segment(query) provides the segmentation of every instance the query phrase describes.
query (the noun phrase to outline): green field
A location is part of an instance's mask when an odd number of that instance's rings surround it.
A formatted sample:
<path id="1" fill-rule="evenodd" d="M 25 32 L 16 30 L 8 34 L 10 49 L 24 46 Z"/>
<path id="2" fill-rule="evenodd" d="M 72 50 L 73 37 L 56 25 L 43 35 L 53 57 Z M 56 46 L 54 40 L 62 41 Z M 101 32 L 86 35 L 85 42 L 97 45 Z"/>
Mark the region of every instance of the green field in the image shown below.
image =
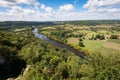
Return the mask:
<path id="1" fill-rule="evenodd" d="M 29 28 L 18 28 L 13 31 L 15 32 L 23 31 L 29 29 L 31 28 Z"/>
<path id="2" fill-rule="evenodd" d="M 101 48 L 102 48 L 102 47 L 104 43 L 104 41 L 92 40 L 83 40 L 83 42 L 85 46 L 85 48 L 93 51 L 97 50 Z"/>
<path id="3" fill-rule="evenodd" d="M 79 41 L 78 42 L 78 38 L 68 38 L 67 41 L 68 44 L 74 45 L 78 45 Z"/>
<path id="4" fill-rule="evenodd" d="M 102 55 L 106 56 L 111 55 L 120 54 L 120 50 L 113 49 L 104 47 L 101 48 L 97 50 L 97 51 L 101 53 Z"/>
<path id="5" fill-rule="evenodd" d="M 106 30 L 101 30 L 96 32 L 99 32 L 97 33 L 104 34 L 111 34 L 111 32 Z"/>
<path id="6" fill-rule="evenodd" d="M 120 39 L 110 39 L 106 41 L 116 43 L 120 44 Z"/>

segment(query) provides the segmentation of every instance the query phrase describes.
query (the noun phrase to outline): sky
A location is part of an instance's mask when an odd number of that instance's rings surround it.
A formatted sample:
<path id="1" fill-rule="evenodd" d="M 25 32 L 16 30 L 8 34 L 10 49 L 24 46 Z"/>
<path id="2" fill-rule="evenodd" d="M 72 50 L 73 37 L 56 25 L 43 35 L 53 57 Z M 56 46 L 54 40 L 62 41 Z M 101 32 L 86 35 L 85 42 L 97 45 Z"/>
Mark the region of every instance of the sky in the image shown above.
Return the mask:
<path id="1" fill-rule="evenodd" d="M 120 0 L 0 0 L 0 21 L 61 21 L 78 20 L 103 20 L 116 19 L 120 19 Z"/>

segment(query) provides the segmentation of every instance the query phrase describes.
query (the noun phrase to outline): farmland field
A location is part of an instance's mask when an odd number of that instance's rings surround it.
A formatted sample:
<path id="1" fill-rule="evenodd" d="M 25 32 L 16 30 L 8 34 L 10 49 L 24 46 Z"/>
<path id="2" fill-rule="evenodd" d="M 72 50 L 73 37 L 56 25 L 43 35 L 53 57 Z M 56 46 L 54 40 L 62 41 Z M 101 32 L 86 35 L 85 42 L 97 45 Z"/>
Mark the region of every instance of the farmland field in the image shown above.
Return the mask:
<path id="1" fill-rule="evenodd" d="M 84 40 L 83 43 L 85 44 L 85 48 L 90 50 L 95 51 L 101 49 L 103 47 L 104 41 L 100 41 L 92 40 Z"/>
<path id="2" fill-rule="evenodd" d="M 120 39 L 110 39 L 106 41 L 116 43 L 120 44 Z"/>

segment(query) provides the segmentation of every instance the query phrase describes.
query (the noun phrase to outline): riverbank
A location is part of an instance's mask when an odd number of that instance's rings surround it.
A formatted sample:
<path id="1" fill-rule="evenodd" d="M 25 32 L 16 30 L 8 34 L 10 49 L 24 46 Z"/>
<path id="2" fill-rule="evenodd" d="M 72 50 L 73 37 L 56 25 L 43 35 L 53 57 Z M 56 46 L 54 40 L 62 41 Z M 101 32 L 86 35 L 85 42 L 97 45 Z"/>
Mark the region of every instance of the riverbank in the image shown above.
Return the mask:
<path id="1" fill-rule="evenodd" d="M 84 58 L 85 54 L 86 55 L 83 51 L 78 51 L 80 50 L 75 49 L 71 46 L 65 44 L 58 41 L 54 40 L 51 38 L 43 34 L 41 34 L 39 33 L 37 28 L 36 27 L 33 31 L 33 32 L 35 36 L 36 37 L 48 42 L 49 42 L 59 47 L 64 48 L 74 53 L 78 56 L 82 58 Z"/>

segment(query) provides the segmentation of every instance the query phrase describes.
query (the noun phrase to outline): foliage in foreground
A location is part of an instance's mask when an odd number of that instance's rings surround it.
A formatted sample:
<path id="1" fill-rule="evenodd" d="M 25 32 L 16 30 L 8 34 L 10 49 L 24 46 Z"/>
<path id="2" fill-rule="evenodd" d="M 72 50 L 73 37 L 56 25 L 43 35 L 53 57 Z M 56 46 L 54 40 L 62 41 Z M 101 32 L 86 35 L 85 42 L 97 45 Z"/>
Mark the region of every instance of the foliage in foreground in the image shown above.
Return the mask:
<path id="1" fill-rule="evenodd" d="M 82 71 L 82 79 L 87 80 L 119 80 L 120 78 L 119 74 L 120 76 L 120 54 L 109 54 L 108 56 L 104 56 L 99 53 L 94 53 L 96 54 L 92 54 L 92 55 L 87 57 L 85 60 L 85 63 L 87 63 L 81 66 L 82 68 L 83 66 L 83 70 L 81 67 Z"/>
<path id="2" fill-rule="evenodd" d="M 30 44 L 25 46 L 19 54 L 26 60 L 29 65 L 33 65 L 32 66 L 29 72 L 24 76 L 23 77 L 29 80 L 38 80 L 42 78 L 46 80 L 51 79 L 61 79 L 76 78 L 80 78 L 81 74 L 80 73 L 80 68 L 81 62 L 80 58 L 75 55 L 72 53 L 64 49 L 61 49 L 50 44 L 43 42 L 45 41 L 36 42 L 38 41 L 34 42 Z M 25 77 L 28 76 L 27 78 Z"/>
<path id="3" fill-rule="evenodd" d="M 69 80 L 103 80 L 118 80 L 120 79 L 119 74 L 120 76 L 120 55 L 118 54 L 111 55 L 105 56 L 101 55 L 100 53 L 96 53 L 88 56 L 84 59 L 82 61 L 80 58 L 69 52 L 68 51 L 57 48 L 57 49 L 51 45 L 44 45 L 45 49 L 41 46 L 40 45 L 36 43 L 36 46 L 33 46 L 38 48 L 38 50 L 33 50 L 33 48 L 32 46 L 31 49 L 34 51 L 38 51 L 36 53 L 39 54 L 39 58 L 34 58 L 39 60 L 33 64 L 32 62 L 30 69 L 29 67 L 29 69 L 26 73 L 25 75 L 20 75 L 23 76 L 19 79 L 34 80 L 55 80 L 59 79 L 64 80 L 62 79 Z M 30 47 L 26 46 L 25 49 L 30 49 L 30 48 Z M 24 51 L 30 54 L 34 53 L 32 52 L 33 53 L 30 52 Z M 31 62 L 35 61 L 33 60 L 34 61 L 29 61 Z M 27 59 L 27 58 L 28 57 L 24 58 Z M 33 54 L 35 55 L 35 53 Z M 31 57 L 30 59 L 32 59 Z"/>
<path id="4" fill-rule="evenodd" d="M 81 59 L 77 56 L 71 52 L 68 51 L 64 49 L 59 48 L 51 44 L 33 37 L 31 36 L 25 35 L 25 34 L 21 36 L 20 35 L 17 37 L 13 35 L 15 34 L 5 33 L 0 33 L 1 34 L 0 37 L 1 37 L 0 42 L 0 50 L 2 51 L 0 54 L 1 55 L 7 60 L 7 63 L 9 63 L 9 61 L 13 59 L 15 61 L 20 60 L 24 60 L 28 66 L 29 65 L 31 66 L 25 70 L 18 78 L 18 80 L 59 80 L 82 80 L 119 80 L 120 78 L 120 54 L 111 54 L 107 56 L 102 56 L 102 55 L 97 53 L 89 55 L 85 59 Z M 19 63 L 14 63 L 13 63 L 11 67 L 6 67 L 9 71 L 14 70 L 10 68 L 12 67 L 14 68 L 14 67 L 18 68 L 20 66 L 14 66 Z M 2 69 L 0 65 L 0 70 L 5 70 L 6 68 L 4 68 Z M 5 76 L 3 75 L 2 77 L 0 74 L 0 78 L 3 77 Z M 24 65 L 26 64 L 21 64 L 21 66 Z M 18 58 L 17 60 L 15 59 Z M 13 72 L 16 70 L 12 71 Z M 18 62 L 20 63 L 22 62 Z M 3 64 L 2 66 L 4 66 Z M 6 51 L 8 52 L 5 52 Z"/>
<path id="5" fill-rule="evenodd" d="M 44 59 L 32 66 L 30 68 L 26 75 L 23 75 L 22 78 L 30 80 L 55 80 L 59 79 L 64 80 L 62 79 L 69 80 L 119 80 L 120 78 L 120 62 L 119 58 L 120 60 L 120 54 L 119 56 L 117 55 L 110 56 L 110 55 L 106 57 L 103 57 L 103 56 L 99 54 L 94 54 L 96 55 L 92 55 L 88 57 L 81 63 L 81 60 L 78 61 L 77 57 L 75 60 L 75 56 L 73 57 L 69 57 L 67 61 L 64 61 L 64 60 L 60 62 L 56 63 L 56 65 L 55 66 L 55 61 L 58 61 L 58 57 L 55 56 L 49 61 L 44 60 Z M 51 64 L 53 63 L 54 61 L 54 64 Z M 52 63 L 51 62 L 52 59 Z M 82 64 L 79 64 L 80 63 Z"/>

